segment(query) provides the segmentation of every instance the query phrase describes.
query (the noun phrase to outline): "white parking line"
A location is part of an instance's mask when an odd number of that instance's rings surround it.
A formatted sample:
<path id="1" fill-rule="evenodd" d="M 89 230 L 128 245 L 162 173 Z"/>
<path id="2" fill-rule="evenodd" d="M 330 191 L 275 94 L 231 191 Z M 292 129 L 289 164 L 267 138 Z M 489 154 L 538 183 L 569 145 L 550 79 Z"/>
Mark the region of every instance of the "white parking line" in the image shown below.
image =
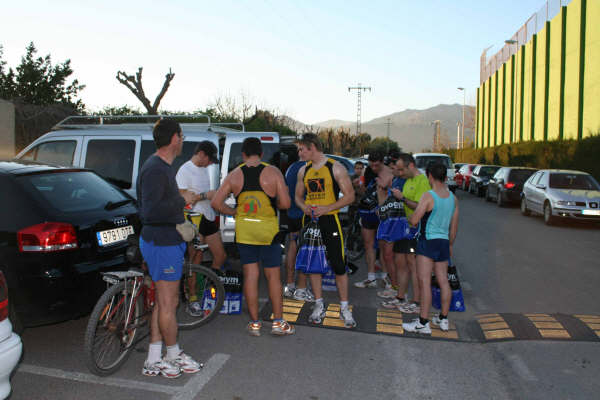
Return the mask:
<path id="1" fill-rule="evenodd" d="M 87 383 L 120 387 L 130 389 L 164 393 L 173 395 L 172 400 L 192 400 L 202 389 L 216 374 L 220 370 L 231 356 L 227 354 L 216 353 L 205 364 L 204 368 L 183 386 L 170 386 L 150 383 L 143 381 L 115 378 L 105 378 L 90 374 L 43 367 L 32 365 L 22 364 L 18 367 L 17 372 L 27 373 Z"/>

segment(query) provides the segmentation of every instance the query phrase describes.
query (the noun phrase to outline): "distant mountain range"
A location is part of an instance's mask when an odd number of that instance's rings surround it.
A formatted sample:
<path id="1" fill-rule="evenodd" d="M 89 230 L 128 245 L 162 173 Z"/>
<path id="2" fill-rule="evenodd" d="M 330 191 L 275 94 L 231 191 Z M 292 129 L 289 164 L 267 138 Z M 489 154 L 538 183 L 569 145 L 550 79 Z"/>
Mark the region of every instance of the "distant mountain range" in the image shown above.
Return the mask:
<path id="1" fill-rule="evenodd" d="M 362 131 L 370 134 L 372 138 L 387 136 L 387 123 L 389 118 L 389 125 L 390 138 L 398 143 L 401 148 L 407 151 L 416 152 L 426 149 L 431 149 L 433 145 L 434 121 L 440 120 L 442 143 L 446 146 L 455 147 L 457 138 L 457 123 L 462 122 L 462 104 L 440 105 L 424 110 L 415 110 L 409 109 L 380 117 L 362 123 Z M 356 121 L 329 120 L 309 125 L 286 117 L 287 123 L 291 128 L 301 132 L 311 131 L 315 132 L 322 129 L 343 127 L 348 128 L 354 134 L 356 130 Z M 474 137 L 473 126 L 475 107 L 465 106 L 465 141 L 472 141 Z"/>

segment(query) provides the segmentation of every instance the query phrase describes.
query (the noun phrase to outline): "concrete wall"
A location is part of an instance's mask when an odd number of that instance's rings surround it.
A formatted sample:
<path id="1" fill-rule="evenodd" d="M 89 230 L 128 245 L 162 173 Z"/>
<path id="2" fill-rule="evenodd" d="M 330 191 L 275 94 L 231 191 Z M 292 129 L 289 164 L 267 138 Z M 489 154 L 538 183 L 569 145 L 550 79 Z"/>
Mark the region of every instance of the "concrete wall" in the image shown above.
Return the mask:
<path id="1" fill-rule="evenodd" d="M 12 103 L 0 99 L 0 159 L 12 158 L 15 154 L 15 109 Z"/>
<path id="2" fill-rule="evenodd" d="M 541 30 L 483 84 L 478 90 L 476 147 L 491 147 L 505 143 L 533 140 L 537 141 L 548 140 L 577 139 L 600 133 L 600 55 L 600 0 L 573 0 L 568 6 L 562 7 L 560 12 Z"/>

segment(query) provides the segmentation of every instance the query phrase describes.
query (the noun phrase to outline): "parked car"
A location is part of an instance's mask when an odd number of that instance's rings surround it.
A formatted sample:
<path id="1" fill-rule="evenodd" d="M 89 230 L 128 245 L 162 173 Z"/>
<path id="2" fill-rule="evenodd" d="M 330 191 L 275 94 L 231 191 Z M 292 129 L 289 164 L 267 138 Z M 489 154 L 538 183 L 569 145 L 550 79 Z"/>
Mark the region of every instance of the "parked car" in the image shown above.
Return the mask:
<path id="1" fill-rule="evenodd" d="M 470 180 L 473 171 L 478 164 L 464 164 L 455 175 L 455 181 L 458 187 L 465 191 L 469 188 Z"/>
<path id="2" fill-rule="evenodd" d="M 354 165 L 355 161 L 352 159 L 338 155 L 326 154 L 325 156 L 333 159 L 341 163 L 347 170 L 349 175 L 352 176 L 354 173 Z"/>
<path id="3" fill-rule="evenodd" d="M 423 173 L 425 173 L 427 165 L 433 162 L 439 162 L 445 165 L 447 169 L 447 174 L 446 183 L 449 189 L 453 192 L 456 190 L 457 185 L 454 179 L 455 175 L 455 171 L 452 162 L 450 158 L 447 154 L 435 153 L 414 153 L 413 156 L 415 160 L 416 167 Z"/>
<path id="4" fill-rule="evenodd" d="M 7 280 L 11 309 L 11 322 L 18 333 L 24 327 L 52 323 L 77 317 L 89 312 L 105 288 L 99 274 L 101 270 L 114 268 L 124 264 L 128 236 L 141 230 L 135 199 L 91 170 L 55 166 L 20 160 L 0 161 L 0 185 L 3 189 L 0 212 L 0 268 Z"/>
<path id="5" fill-rule="evenodd" d="M 539 170 L 525 182 L 521 199 L 521 211 L 523 215 L 528 215 L 532 212 L 542 214 L 547 225 L 551 225 L 561 218 L 592 221 L 600 221 L 600 185 L 592 176 L 584 172 L 567 170 Z"/>
<path id="6" fill-rule="evenodd" d="M 462 166 L 466 165 L 466 163 L 454 163 L 454 167 L 455 173 L 456 174 Z"/>
<path id="7" fill-rule="evenodd" d="M 470 179 L 469 186 L 469 193 L 475 194 L 479 197 L 483 197 L 487 188 L 488 183 L 490 179 L 501 167 L 492 165 L 478 165 L 474 169 Z"/>
<path id="8" fill-rule="evenodd" d="M 9 308 L 8 287 L 3 273 L 0 270 L 0 399 L 5 399 L 11 393 L 10 379 L 10 375 L 18 363 L 22 353 L 22 343 L 20 337 L 13 330 L 12 324 L 9 319 Z"/>
<path id="9" fill-rule="evenodd" d="M 495 199 L 497 205 L 501 207 L 508 203 L 519 203 L 521 199 L 521 195 L 525 181 L 534 173 L 538 170 L 537 169 L 522 167 L 501 167 L 489 181 L 485 196 L 486 201 L 491 201 Z"/>

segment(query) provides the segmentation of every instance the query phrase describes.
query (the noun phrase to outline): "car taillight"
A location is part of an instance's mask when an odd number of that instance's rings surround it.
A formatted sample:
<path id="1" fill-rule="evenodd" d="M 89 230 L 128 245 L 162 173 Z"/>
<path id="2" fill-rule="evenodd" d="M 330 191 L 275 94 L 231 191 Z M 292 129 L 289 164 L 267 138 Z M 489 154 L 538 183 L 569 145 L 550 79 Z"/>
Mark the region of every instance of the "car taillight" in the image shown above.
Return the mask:
<path id="1" fill-rule="evenodd" d="M 511 182 L 506 182 L 504 185 L 505 188 L 507 189 L 511 189 L 515 187 L 516 185 L 515 183 Z"/>
<path id="2" fill-rule="evenodd" d="M 273 141 L 273 137 L 269 136 L 261 136 L 261 141 Z"/>
<path id="3" fill-rule="evenodd" d="M 67 223 L 47 222 L 25 228 L 17 232 L 17 239 L 20 252 L 50 252 L 74 249 L 78 247 L 75 229 L 73 226 Z"/>
<path id="4" fill-rule="evenodd" d="M 0 321 L 5 320 L 8 316 L 8 289 L 6 281 L 4 275 L 0 270 Z"/>

